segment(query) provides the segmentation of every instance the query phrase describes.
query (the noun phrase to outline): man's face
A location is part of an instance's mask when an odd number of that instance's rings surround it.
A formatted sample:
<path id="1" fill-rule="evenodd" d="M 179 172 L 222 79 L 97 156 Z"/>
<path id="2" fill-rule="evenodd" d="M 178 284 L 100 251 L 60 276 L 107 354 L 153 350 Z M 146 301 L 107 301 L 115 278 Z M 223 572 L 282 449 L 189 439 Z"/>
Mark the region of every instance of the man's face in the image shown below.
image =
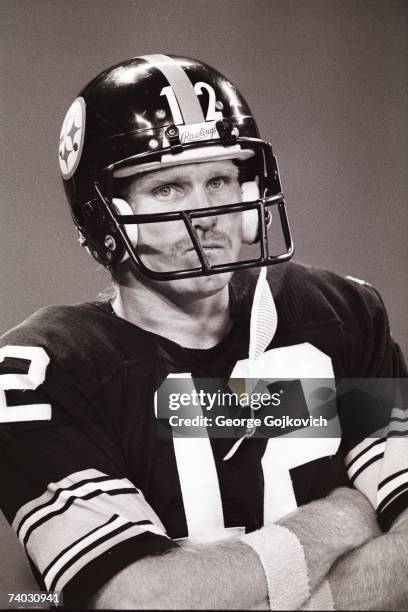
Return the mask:
<path id="1" fill-rule="evenodd" d="M 135 177 L 127 193 L 127 200 L 135 214 L 154 213 L 198 209 L 205 211 L 208 207 L 225 205 L 242 201 L 241 189 L 238 178 L 238 169 L 231 159 L 190 164 L 171 167 Z M 172 270 L 183 270 L 199 266 L 199 261 L 183 220 L 159 223 L 140 224 L 137 251 L 145 265 L 154 271 L 165 272 Z M 241 212 L 193 219 L 193 224 L 201 244 L 210 264 L 232 263 L 238 260 L 242 239 Z M 219 289 L 227 283 L 232 274 L 224 274 L 171 282 L 174 290 L 176 285 L 181 288 L 209 292 Z"/>

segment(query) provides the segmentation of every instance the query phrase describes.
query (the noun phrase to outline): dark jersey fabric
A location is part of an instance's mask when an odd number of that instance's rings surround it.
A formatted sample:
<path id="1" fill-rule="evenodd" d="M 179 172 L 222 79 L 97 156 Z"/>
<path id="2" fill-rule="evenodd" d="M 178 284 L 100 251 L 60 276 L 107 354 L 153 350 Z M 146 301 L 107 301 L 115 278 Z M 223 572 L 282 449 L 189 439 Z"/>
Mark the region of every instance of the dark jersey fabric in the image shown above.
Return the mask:
<path id="1" fill-rule="evenodd" d="M 184 496 L 172 439 L 158 438 L 153 394 L 170 373 L 191 373 L 193 377 L 228 378 L 238 360 L 248 358 L 249 324 L 256 275 L 248 272 L 235 275 L 230 285 L 230 300 L 234 326 L 218 345 L 207 350 L 187 349 L 115 316 L 108 301 L 43 308 L 2 338 L 0 347 L 41 347 L 49 359 L 43 382 L 37 384 L 40 375 L 29 378 L 32 355 L 1 348 L 0 377 L 4 391 L 3 414 L 10 414 L 14 406 L 51 406 L 51 419 L 0 422 L 0 474 L 1 508 L 21 539 L 41 589 L 64 589 L 66 606 L 80 605 L 121 568 L 149 554 L 159 554 L 179 544 L 175 540 L 189 537 Z M 289 262 L 269 270 L 268 278 L 278 313 L 278 327 L 269 349 L 308 343 L 330 358 L 336 378 L 393 378 L 407 376 L 399 347 L 392 339 L 381 298 L 372 287 L 320 270 Z M 235 440 L 218 438 L 210 441 L 215 464 L 225 529 L 240 527 L 249 532 L 264 525 L 264 476 L 261 464 L 268 440 L 260 438 L 246 439 L 228 462 L 223 460 Z M 298 506 L 325 495 L 335 487 L 349 484 L 345 458 L 351 448 L 341 444 L 337 453 L 295 466 L 289 473 Z M 391 497 L 381 519 L 385 529 L 408 504 L 408 477 Z M 28 389 L 10 387 L 9 377 L 20 374 Z"/>

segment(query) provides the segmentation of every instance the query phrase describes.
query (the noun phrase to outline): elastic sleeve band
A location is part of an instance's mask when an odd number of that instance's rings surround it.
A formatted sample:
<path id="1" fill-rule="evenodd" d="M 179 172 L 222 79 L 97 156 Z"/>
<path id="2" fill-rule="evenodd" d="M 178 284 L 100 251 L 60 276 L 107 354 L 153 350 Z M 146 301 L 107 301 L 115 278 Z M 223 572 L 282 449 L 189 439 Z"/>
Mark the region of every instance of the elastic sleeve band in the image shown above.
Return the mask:
<path id="1" fill-rule="evenodd" d="M 302 545 L 296 535 L 284 526 L 271 525 L 241 537 L 241 540 L 256 552 L 264 569 L 267 584 L 269 605 L 271 610 L 298 610 L 310 596 L 310 592 L 307 565 Z"/>

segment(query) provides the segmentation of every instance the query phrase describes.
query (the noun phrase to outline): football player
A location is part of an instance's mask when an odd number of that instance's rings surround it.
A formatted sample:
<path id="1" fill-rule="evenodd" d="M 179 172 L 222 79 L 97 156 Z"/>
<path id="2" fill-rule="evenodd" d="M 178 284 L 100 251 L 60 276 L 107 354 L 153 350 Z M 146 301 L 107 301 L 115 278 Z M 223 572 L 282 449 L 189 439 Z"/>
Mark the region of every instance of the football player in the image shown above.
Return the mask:
<path id="1" fill-rule="evenodd" d="M 73 306 L 43 308 L 3 337 L 0 352 L 0 415 L 1 507 L 23 545 L 40 589 L 63 592 L 67 607 L 149 609 L 355 609 L 408 608 L 408 443 L 399 428 L 406 418 L 402 403 L 367 411 L 357 395 L 344 392 L 331 406 L 331 424 L 339 434 L 323 437 L 306 428 L 291 435 L 257 436 L 252 427 L 234 438 L 212 437 L 205 426 L 196 438 L 177 436 L 171 427 L 160 437 L 156 395 L 162 384 L 177 377 L 198 387 L 203 379 L 272 378 L 280 382 L 326 379 L 329 397 L 336 379 L 396 379 L 407 375 L 400 349 L 391 337 L 382 300 L 370 285 L 291 262 L 293 247 L 276 160 L 270 145 L 262 139 L 246 102 L 231 82 L 203 62 L 176 56 L 150 55 L 130 59 L 107 69 L 90 82 L 69 107 L 60 134 L 59 161 L 62 177 L 81 245 L 112 273 L 114 289 L 112 299 Z M 311 393 L 304 403 L 309 415 L 319 410 L 319 397 Z M 278 227 L 283 239 L 269 239 Z"/>

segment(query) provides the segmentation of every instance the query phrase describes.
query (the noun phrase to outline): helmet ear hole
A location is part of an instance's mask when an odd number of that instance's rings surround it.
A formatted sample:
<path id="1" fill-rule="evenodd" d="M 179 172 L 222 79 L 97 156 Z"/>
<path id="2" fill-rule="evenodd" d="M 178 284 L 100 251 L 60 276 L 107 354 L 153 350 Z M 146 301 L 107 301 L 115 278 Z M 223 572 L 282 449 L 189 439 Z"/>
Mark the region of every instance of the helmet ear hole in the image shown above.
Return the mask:
<path id="1" fill-rule="evenodd" d="M 118 198 L 112 198 L 112 202 L 118 215 L 134 215 L 133 211 L 129 204 L 124 199 Z M 135 224 L 123 224 L 127 234 L 134 248 L 137 246 L 138 240 L 138 226 Z M 122 260 L 122 261 L 126 260 L 129 256 L 127 252 L 126 252 Z"/>

